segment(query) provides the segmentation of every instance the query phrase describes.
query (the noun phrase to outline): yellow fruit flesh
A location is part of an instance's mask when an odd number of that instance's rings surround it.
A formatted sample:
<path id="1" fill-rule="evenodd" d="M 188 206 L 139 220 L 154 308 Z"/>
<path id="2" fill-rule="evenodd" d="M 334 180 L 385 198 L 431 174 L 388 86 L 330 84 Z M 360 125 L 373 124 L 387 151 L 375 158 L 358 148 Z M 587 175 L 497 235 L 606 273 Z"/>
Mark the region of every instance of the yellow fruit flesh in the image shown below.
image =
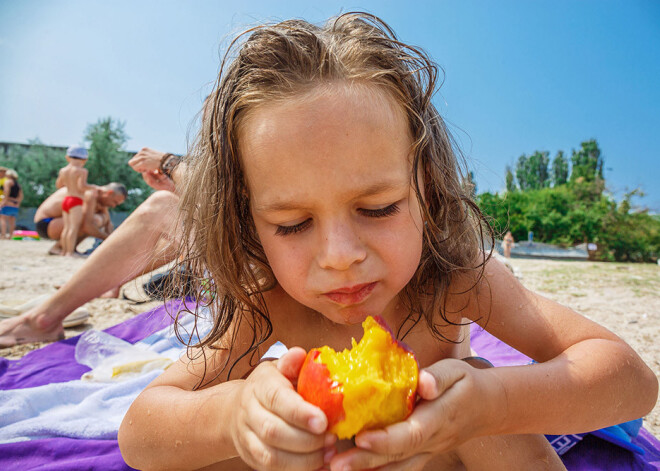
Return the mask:
<path id="1" fill-rule="evenodd" d="M 331 378 L 336 384 L 333 390 L 344 394 L 343 404 L 345 419 L 334 425 L 330 430 L 341 439 L 351 437 L 363 429 L 382 427 L 405 419 L 411 411 L 417 386 L 418 368 L 414 355 L 393 341 L 389 332 L 381 327 L 373 318 L 369 317 L 363 324 L 365 333 L 361 341 L 357 344 L 353 338 L 353 349 L 336 353 L 332 348 L 325 346 L 320 348 L 320 354 L 316 361 L 324 363 L 328 368 Z"/>

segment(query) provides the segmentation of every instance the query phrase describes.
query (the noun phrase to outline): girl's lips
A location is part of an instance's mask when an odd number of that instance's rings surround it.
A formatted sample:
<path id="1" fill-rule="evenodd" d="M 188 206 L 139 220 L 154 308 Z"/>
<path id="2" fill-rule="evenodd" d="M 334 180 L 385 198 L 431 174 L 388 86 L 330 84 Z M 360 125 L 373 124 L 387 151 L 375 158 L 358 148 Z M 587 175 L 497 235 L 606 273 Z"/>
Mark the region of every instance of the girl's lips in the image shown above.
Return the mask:
<path id="1" fill-rule="evenodd" d="M 377 283 L 377 282 L 358 285 L 351 287 L 343 288 L 323 294 L 336 303 L 343 305 L 349 305 L 358 304 L 368 297 L 375 287 Z"/>

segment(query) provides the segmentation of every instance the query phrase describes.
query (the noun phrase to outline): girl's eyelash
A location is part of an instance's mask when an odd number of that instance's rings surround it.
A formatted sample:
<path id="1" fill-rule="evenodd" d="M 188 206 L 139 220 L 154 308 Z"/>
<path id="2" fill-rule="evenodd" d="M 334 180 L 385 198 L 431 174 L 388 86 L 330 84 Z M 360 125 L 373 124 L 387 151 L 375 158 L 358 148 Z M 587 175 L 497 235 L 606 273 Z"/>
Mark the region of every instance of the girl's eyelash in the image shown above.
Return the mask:
<path id="1" fill-rule="evenodd" d="M 292 226 L 280 226 L 278 225 L 275 233 L 276 235 L 285 236 L 297 233 L 302 231 L 306 229 L 311 223 L 311 219 L 308 219 L 300 223 Z"/>
<path id="2" fill-rule="evenodd" d="M 362 208 L 358 210 L 364 217 L 379 218 L 387 217 L 398 213 L 400 209 L 397 203 L 394 203 L 383 208 L 375 209 L 366 209 Z M 298 224 L 291 226 L 277 226 L 275 234 L 279 236 L 285 236 L 295 234 L 303 231 L 308 228 L 312 221 L 310 218 Z"/>
<path id="3" fill-rule="evenodd" d="M 376 218 L 380 218 L 390 216 L 395 214 L 399 212 L 399 207 L 397 203 L 394 203 L 390 205 L 383 208 L 373 210 L 363 209 L 358 210 L 365 216 Z"/>

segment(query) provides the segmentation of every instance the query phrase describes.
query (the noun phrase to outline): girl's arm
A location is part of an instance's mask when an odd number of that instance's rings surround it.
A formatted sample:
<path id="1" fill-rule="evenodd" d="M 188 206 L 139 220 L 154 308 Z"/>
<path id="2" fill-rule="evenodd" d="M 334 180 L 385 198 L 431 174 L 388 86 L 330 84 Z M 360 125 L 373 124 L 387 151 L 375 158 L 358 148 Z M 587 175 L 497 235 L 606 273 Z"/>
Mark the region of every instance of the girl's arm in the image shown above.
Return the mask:
<path id="1" fill-rule="evenodd" d="M 480 374 L 492 377 L 493 384 L 502 384 L 506 401 L 497 407 L 500 416 L 495 424 L 490 424 L 491 433 L 546 433 L 555 434 L 584 432 L 642 417 L 654 407 L 658 394 L 658 383 L 654 374 L 628 344 L 607 329 L 568 308 L 524 288 L 508 269 L 492 258 L 487 265 L 484 279 L 480 282 L 475 296 L 471 296 L 467 314 L 493 335 L 540 363 L 528 366 L 479 370 Z M 486 310 L 491 305 L 490 316 Z"/>
<path id="2" fill-rule="evenodd" d="M 227 357 L 226 350 L 220 350 L 206 361 L 178 362 L 148 386 L 136 399 L 125 416 L 119 431 L 119 443 L 122 454 L 128 464 L 139 469 L 195 469 L 239 457 L 254 469 L 319 469 L 323 464 L 323 448 L 328 438 L 323 433 L 328 425 L 325 415 L 317 408 L 305 402 L 293 389 L 290 376 L 297 373 L 305 356 L 304 351 L 288 353 L 276 366 L 274 362 L 265 362 L 256 367 L 245 380 L 216 381 L 200 390 L 192 391 L 206 367 L 206 378 L 227 374 L 221 369 Z M 250 371 L 247 360 L 237 365 L 237 376 Z M 236 462 L 231 463 L 231 468 L 235 469 Z"/>
<path id="3" fill-rule="evenodd" d="M 141 469 L 197 469 L 236 456 L 228 425 L 231 421 L 231 404 L 235 404 L 241 381 L 230 381 L 197 391 L 193 389 L 204 369 L 204 364 L 186 363 L 185 359 L 177 362 L 151 383 L 134 401 L 124 418 L 119 430 L 118 441 L 124 460 L 131 466 Z M 221 363 L 226 359 L 225 350 L 215 355 Z"/>

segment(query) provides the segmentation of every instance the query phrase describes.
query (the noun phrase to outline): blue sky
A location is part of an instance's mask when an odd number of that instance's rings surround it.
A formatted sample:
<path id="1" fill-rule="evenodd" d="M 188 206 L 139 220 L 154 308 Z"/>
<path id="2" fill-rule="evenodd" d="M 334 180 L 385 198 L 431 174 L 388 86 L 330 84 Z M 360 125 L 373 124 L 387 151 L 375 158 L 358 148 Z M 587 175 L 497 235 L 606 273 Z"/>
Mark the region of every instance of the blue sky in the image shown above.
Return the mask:
<path id="1" fill-rule="evenodd" d="M 504 169 L 524 153 L 547 149 L 553 157 L 559 149 L 568 153 L 586 139 L 596 138 L 604 154 L 608 186 L 618 197 L 627 189 L 641 187 L 648 195 L 637 202 L 660 212 L 660 29 L 660 2 L 650 0 L 606 1 L 521 1 L 331 1 L 315 2 L 288 0 L 198 1 L 0 0 L 0 141 L 23 142 L 36 137 L 50 145 L 80 144 L 86 125 L 108 115 L 125 122 L 129 151 L 148 146 L 173 152 L 184 152 L 192 120 L 217 75 L 220 55 L 229 40 L 246 27 L 265 21 L 296 17 L 319 22 L 342 11 L 363 10 L 379 15 L 394 28 L 401 40 L 423 47 L 445 71 L 445 82 L 434 100 L 475 171 L 479 191 L 498 191 L 504 188 Z"/>

